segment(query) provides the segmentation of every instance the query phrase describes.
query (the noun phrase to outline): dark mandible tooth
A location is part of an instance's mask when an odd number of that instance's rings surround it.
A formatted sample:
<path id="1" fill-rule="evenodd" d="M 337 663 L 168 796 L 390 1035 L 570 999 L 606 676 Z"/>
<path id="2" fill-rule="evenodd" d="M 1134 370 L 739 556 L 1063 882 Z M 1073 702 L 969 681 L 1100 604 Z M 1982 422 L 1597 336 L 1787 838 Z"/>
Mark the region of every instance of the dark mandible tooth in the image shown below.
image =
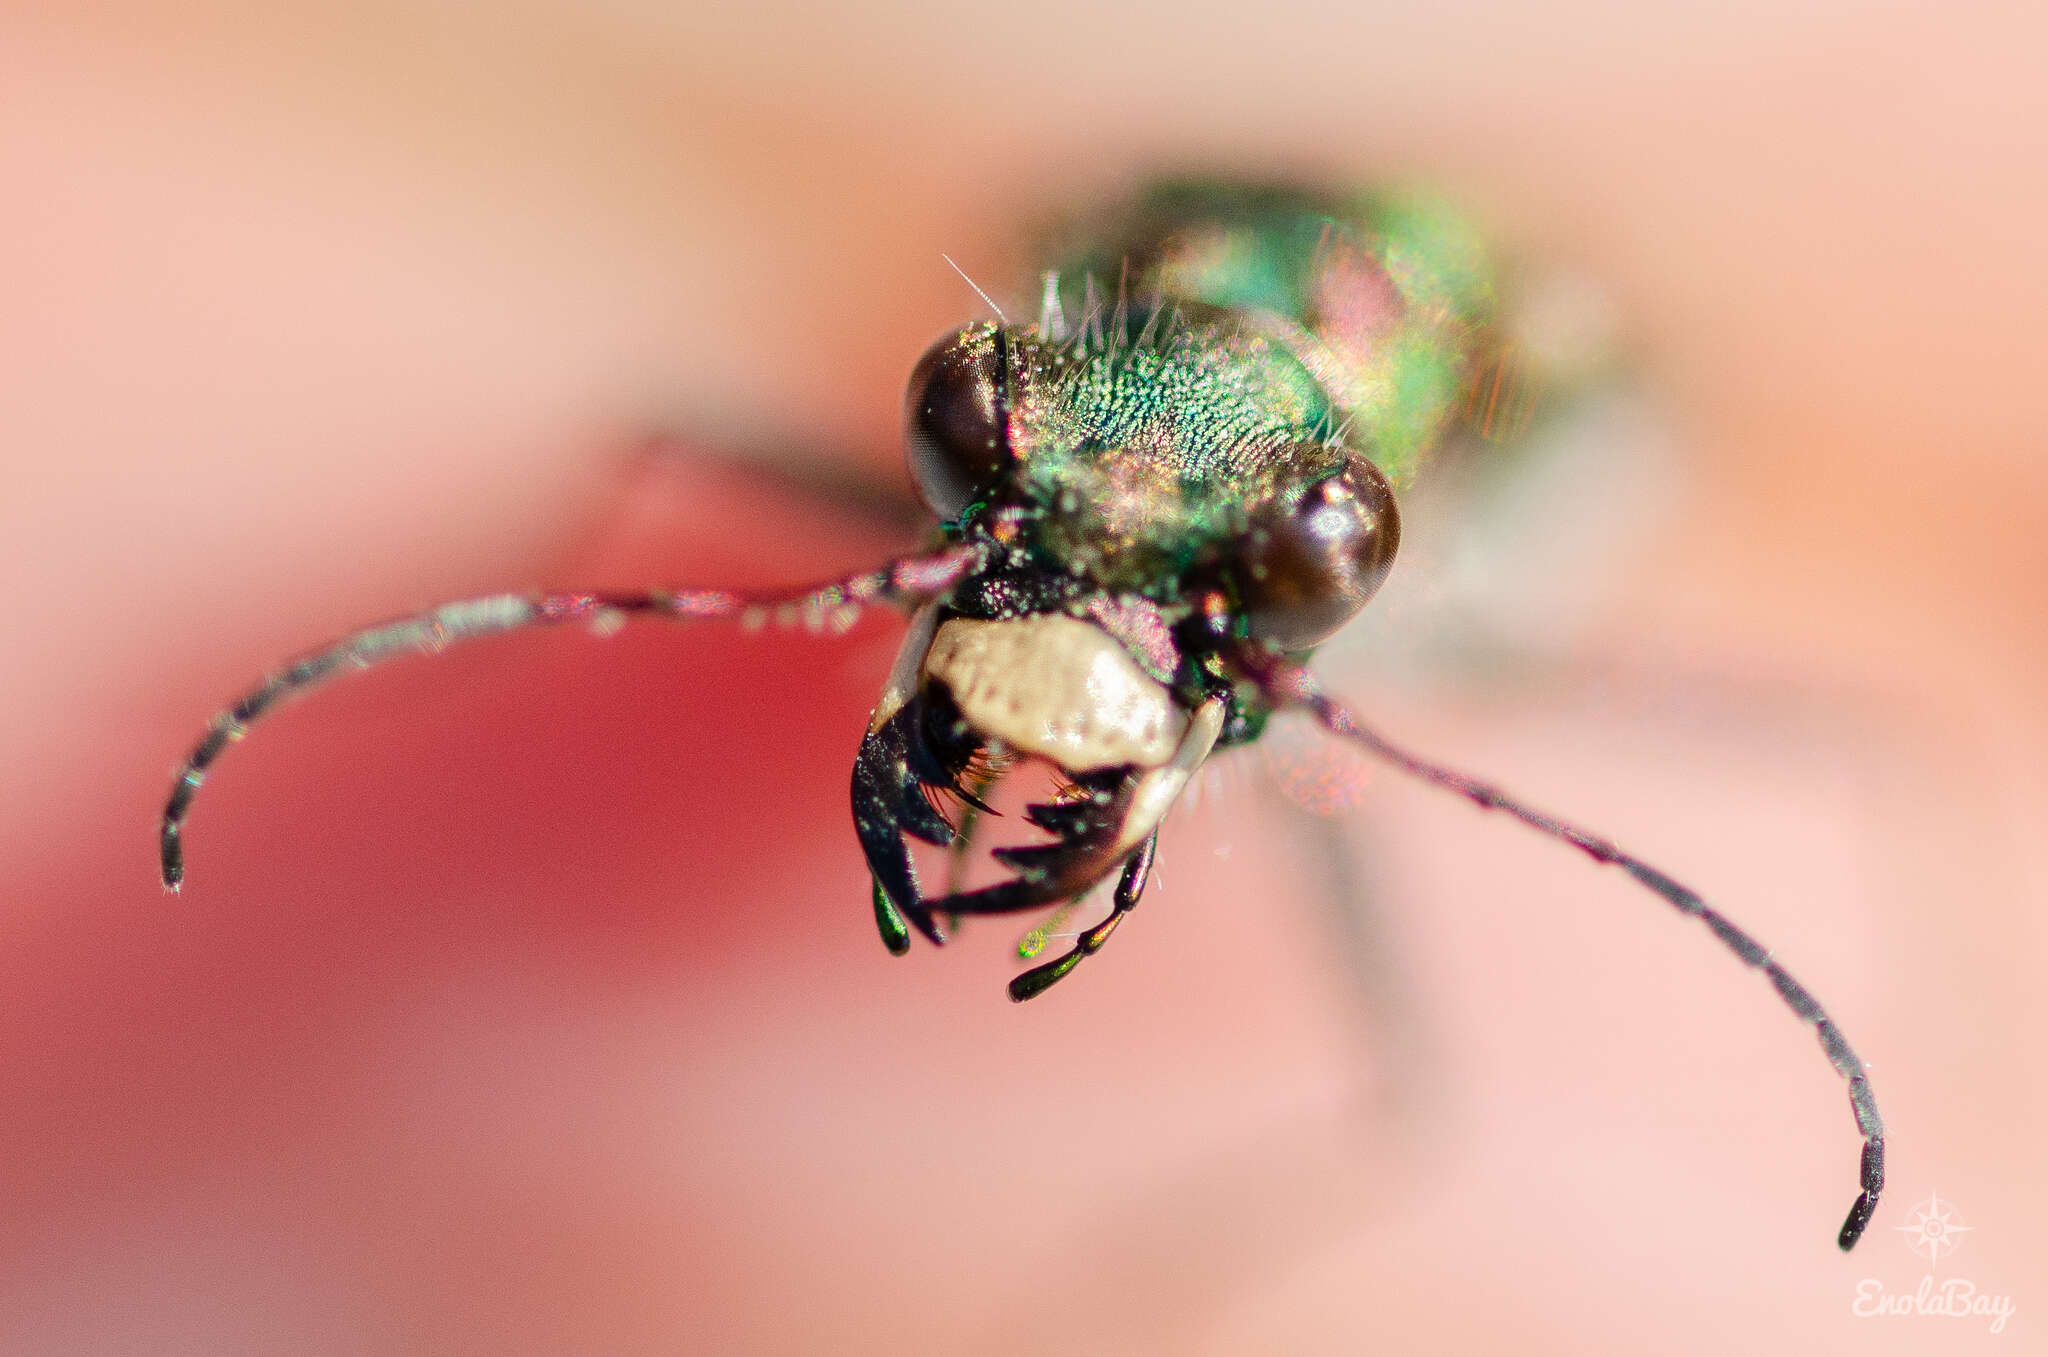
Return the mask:
<path id="1" fill-rule="evenodd" d="M 949 841 L 953 828 L 926 803 L 912 778 L 906 791 L 907 771 L 902 747 L 903 729 L 893 718 L 865 736 L 851 776 L 851 797 L 856 833 L 877 886 L 911 924 L 935 944 L 946 940 L 924 901 L 904 834 L 907 820 L 926 832 L 943 832 Z M 890 928 L 883 926 L 884 940 L 894 949 Z M 885 917 L 878 905 L 878 922 Z"/>
<path id="2" fill-rule="evenodd" d="M 1027 807 L 1024 813 L 1026 819 L 1035 826 L 1062 838 L 1073 838 L 1105 823 L 1103 809 L 1091 799 L 1050 803 L 1036 803 Z"/>

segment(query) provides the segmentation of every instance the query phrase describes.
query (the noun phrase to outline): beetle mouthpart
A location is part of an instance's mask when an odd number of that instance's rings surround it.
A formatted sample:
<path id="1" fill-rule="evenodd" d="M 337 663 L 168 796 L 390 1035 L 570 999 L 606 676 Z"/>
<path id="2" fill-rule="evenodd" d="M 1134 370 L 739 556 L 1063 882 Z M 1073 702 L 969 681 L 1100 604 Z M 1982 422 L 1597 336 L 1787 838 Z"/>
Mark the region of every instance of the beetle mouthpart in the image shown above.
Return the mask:
<path id="1" fill-rule="evenodd" d="M 946 940 L 938 917 L 1026 910 L 1085 894 L 1144 847 L 1222 731 L 1224 702 L 1218 697 L 1189 712 L 1114 639 L 1093 624 L 1055 614 L 992 622 L 955 618 L 940 624 L 930 609 L 914 620 L 855 760 L 851 791 L 856 830 L 877 888 L 876 920 L 886 946 L 900 955 L 912 927 L 938 945 Z M 1072 784 L 1068 796 L 1027 807 L 1026 819 L 1053 836 L 1053 842 L 996 849 L 992 854 L 1013 876 L 983 889 L 925 898 L 906 836 L 948 848 L 961 836 L 932 799 L 946 794 L 985 810 L 970 773 L 997 753 L 1046 759 Z"/>
<path id="2" fill-rule="evenodd" d="M 1000 621 L 953 617 L 938 625 L 921 665 L 925 685 L 942 684 L 966 725 L 982 740 L 996 740 L 1021 753 L 1042 757 L 1069 774 L 1123 767 L 1153 768 L 1168 763 L 1187 728 L 1187 713 L 1162 683 L 1143 670 L 1125 646 L 1096 624 L 1059 613 L 1042 613 Z"/>
<path id="3" fill-rule="evenodd" d="M 978 890 L 952 893 L 918 907 L 941 915 L 986 914 L 1027 910 L 1085 894 L 1147 844 L 1195 768 L 1206 758 L 1222 728 L 1222 702 L 1212 699 L 1191 714 L 1160 681 L 1144 671 L 1121 642 L 1093 623 L 1055 612 L 996 620 L 954 617 L 936 625 L 922 660 L 919 692 L 890 722 L 922 707 L 929 715 L 909 730 L 905 772 L 923 772 L 923 784 L 957 790 L 958 773 L 975 749 L 991 744 L 1050 762 L 1071 785 L 1069 795 L 1025 809 L 1028 821 L 1053 835 L 1053 842 L 997 849 L 991 855 L 1012 872 L 1012 878 Z M 907 853 L 898 834 L 882 861 L 895 880 L 915 879 L 896 865 Z M 920 832 L 907 818 L 903 830 Z"/>
<path id="4" fill-rule="evenodd" d="M 1129 765 L 1072 775 L 1076 795 L 1062 801 L 1028 806 L 1025 818 L 1056 836 L 1052 843 L 994 850 L 992 855 L 1012 869 L 1014 878 L 982 889 L 945 896 L 927 903 L 930 910 L 957 915 L 1013 912 L 1045 905 L 1086 893 L 1151 840 L 1165 816 L 1220 736 L 1224 717 L 1224 701 L 1213 697 L 1193 712 L 1171 758 L 1158 767 L 1140 769 Z"/>
<path id="5" fill-rule="evenodd" d="M 946 940 L 935 915 L 962 912 L 987 913 L 1027 909 L 1084 892 L 1128 857 L 1136 844 L 1128 839 L 1132 812 L 1144 775 L 1127 765 L 1078 773 L 1060 768 L 1072 788 L 1060 800 L 1027 806 L 1024 817 L 1055 837 L 1050 843 L 995 849 L 990 855 L 1014 872 L 1014 878 L 983 890 L 947 895 L 934 902 L 924 899 L 906 835 L 940 847 L 954 846 L 960 832 L 933 804 L 932 793 L 949 793 L 969 804 L 988 809 L 959 777 L 983 755 L 987 744 L 965 723 L 942 684 L 933 684 L 867 733 L 855 762 L 851 789 L 856 829 L 877 886 L 877 924 L 892 953 L 908 941 L 901 931 L 904 920 L 936 944 Z"/>
<path id="6" fill-rule="evenodd" d="M 921 702 L 912 700 L 866 734 L 853 768 L 851 794 L 855 827 L 878 890 L 921 933 L 937 945 L 947 939 L 923 899 L 905 836 L 906 832 L 943 848 L 955 840 L 954 826 L 932 806 L 917 766 L 926 762 L 920 747 L 918 728 L 922 718 Z M 891 951 L 900 953 L 883 907 L 885 899 L 877 897 L 877 914 Z"/>
<path id="7" fill-rule="evenodd" d="M 1059 801 L 1029 805 L 1024 818 L 1055 836 L 1053 842 L 993 849 L 990 855 L 1013 871 L 1013 878 L 982 889 L 945 896 L 930 905 L 934 910 L 950 914 L 1001 913 L 1026 910 L 1084 894 L 1117 867 L 1136 847 L 1125 839 L 1139 777 L 1127 767 L 1073 775 L 1071 795 Z"/>

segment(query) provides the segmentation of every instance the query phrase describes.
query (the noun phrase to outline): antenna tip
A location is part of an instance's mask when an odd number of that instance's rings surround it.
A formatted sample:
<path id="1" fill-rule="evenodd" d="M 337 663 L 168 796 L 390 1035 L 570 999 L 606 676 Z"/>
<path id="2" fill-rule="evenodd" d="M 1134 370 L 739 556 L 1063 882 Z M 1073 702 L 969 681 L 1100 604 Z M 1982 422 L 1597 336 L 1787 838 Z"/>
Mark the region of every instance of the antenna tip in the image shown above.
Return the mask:
<path id="1" fill-rule="evenodd" d="M 1845 1253 L 1851 1251 L 1859 1241 L 1875 1210 L 1876 1198 L 1869 1192 L 1859 1193 L 1838 1235 L 1838 1247 Z"/>

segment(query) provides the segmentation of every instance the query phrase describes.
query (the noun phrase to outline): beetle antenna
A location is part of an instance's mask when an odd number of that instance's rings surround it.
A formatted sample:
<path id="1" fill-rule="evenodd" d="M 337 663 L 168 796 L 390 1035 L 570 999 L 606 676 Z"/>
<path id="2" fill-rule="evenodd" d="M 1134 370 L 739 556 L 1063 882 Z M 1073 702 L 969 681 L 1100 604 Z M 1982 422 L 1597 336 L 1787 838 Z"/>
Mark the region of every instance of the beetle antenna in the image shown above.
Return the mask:
<path id="1" fill-rule="evenodd" d="M 1603 837 L 1536 810 L 1490 784 L 1414 755 L 1358 721 L 1349 710 L 1325 694 L 1309 671 L 1271 653 L 1247 648 L 1238 655 L 1239 663 L 1275 706 L 1307 709 L 1328 732 L 1357 743 L 1406 774 L 1458 794 L 1487 810 L 1500 810 L 1541 833 L 1566 842 L 1599 863 L 1620 867 L 1642 886 L 1686 915 L 1699 919 L 1744 965 L 1761 970 L 1786 1005 L 1803 1021 L 1813 1026 L 1828 1060 L 1847 1083 L 1851 1109 L 1863 1139 L 1858 1194 L 1838 1234 L 1838 1246 L 1845 1252 L 1854 1247 L 1871 1219 L 1884 1184 L 1884 1131 L 1865 1066 L 1817 1000 L 1774 959 L 1769 951 L 1686 886 Z"/>
<path id="2" fill-rule="evenodd" d="M 272 707 L 334 676 L 415 652 L 438 652 L 457 642 L 538 626 L 582 621 L 604 631 L 636 615 L 679 621 L 738 619 L 743 626 L 802 625 L 813 631 L 843 631 L 863 607 L 875 604 L 911 605 L 941 595 L 981 561 L 980 547 L 959 546 L 927 556 L 907 557 L 825 584 L 783 593 L 751 594 L 719 590 L 654 590 L 630 593 L 501 594 L 447 603 L 414 615 L 372 626 L 287 663 L 218 715 L 179 769 L 160 821 L 160 868 L 163 887 L 176 893 L 184 877 L 182 832 L 191 804 L 217 758 Z"/>
<path id="3" fill-rule="evenodd" d="M 942 252 L 941 257 L 967 284 L 996 315 L 1005 328 L 1010 324 L 1004 312 L 993 300 L 966 272 L 961 266 L 948 255 Z"/>

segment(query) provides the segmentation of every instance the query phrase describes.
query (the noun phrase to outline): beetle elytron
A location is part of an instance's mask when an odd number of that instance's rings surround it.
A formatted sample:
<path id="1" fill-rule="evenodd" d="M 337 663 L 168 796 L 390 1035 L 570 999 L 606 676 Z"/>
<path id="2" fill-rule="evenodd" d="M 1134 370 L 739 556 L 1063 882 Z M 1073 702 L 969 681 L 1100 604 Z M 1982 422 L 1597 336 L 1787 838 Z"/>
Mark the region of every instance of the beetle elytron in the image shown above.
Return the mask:
<path id="1" fill-rule="evenodd" d="M 1456 218 L 1420 199 L 1395 195 L 1336 197 L 1279 188 L 1170 185 L 1153 190 L 1045 279 L 1038 322 L 970 324 L 931 347 L 912 373 L 905 407 L 909 464 L 922 497 L 942 522 L 930 551 L 788 596 L 749 597 L 718 590 L 502 595 L 457 602 L 366 630 L 286 665 L 218 717 L 179 773 L 161 822 L 161 875 L 170 890 L 183 880 L 182 830 L 192 799 L 218 755 L 274 703 L 339 671 L 524 626 L 649 614 L 670 619 L 843 620 L 869 604 L 895 604 L 913 615 L 854 762 L 851 803 L 884 943 L 901 955 L 914 931 L 943 944 L 946 919 L 1059 905 L 1117 876 L 1110 913 L 1063 955 L 1015 977 L 1012 998 L 1034 997 L 1100 949 L 1145 889 L 1161 822 L 1197 768 L 1218 749 L 1257 740 L 1273 712 L 1294 708 L 1400 769 L 1570 844 L 1704 923 L 1744 964 L 1761 969 L 1845 1079 L 1863 1144 L 1859 1194 L 1837 1238 L 1848 1250 L 1867 1226 L 1883 1184 L 1883 1130 L 1864 1066 L 1818 1003 L 1761 946 L 1686 887 L 1611 843 L 1387 741 L 1324 692 L 1303 665 L 1311 650 L 1363 607 L 1390 570 L 1400 535 L 1395 496 L 1483 386 L 1499 391 L 1491 270 L 1482 247 Z M 932 897 L 923 890 L 905 837 L 952 845 L 965 831 L 937 807 L 953 802 L 979 809 L 992 771 L 1026 756 L 1054 765 L 1064 790 L 1025 814 L 1051 841 L 994 851 L 1010 875 L 989 887 Z M 1120 278 L 1112 304 L 1095 276 Z"/>

